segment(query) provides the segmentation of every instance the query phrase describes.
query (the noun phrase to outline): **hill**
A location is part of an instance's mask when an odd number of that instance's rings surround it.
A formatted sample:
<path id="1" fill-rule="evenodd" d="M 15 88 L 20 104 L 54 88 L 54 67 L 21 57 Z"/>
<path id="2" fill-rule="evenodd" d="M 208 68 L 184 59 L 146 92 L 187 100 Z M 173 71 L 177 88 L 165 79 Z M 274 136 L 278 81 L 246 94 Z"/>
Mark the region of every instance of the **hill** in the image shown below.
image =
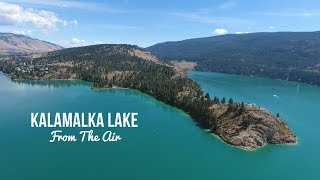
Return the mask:
<path id="1" fill-rule="evenodd" d="M 198 63 L 197 70 L 206 71 L 222 72 L 227 73 L 246 75 L 250 75 L 295 81 L 320 85 L 320 31 L 316 32 L 287 32 L 265 33 L 233 34 L 218 36 L 185 40 L 181 41 L 160 43 L 145 49 L 166 62 L 177 60 L 193 61 Z"/>
<path id="2" fill-rule="evenodd" d="M 118 87 L 135 89 L 169 105 L 182 109 L 192 117 L 196 121 L 198 125 L 218 135 L 227 143 L 247 149 L 251 150 L 269 143 L 279 144 L 292 143 L 296 142 L 295 136 L 284 121 L 269 112 L 258 107 L 241 103 L 233 103 L 232 98 L 227 105 L 225 98 L 220 102 L 217 97 L 211 99 L 209 94 L 204 95 L 200 86 L 195 82 L 187 77 L 185 73 L 178 68 L 173 67 L 161 62 L 153 56 L 136 46 L 128 45 L 109 44 L 107 45 L 98 45 L 66 49 L 47 53 L 36 56 L 13 57 L 12 59 L 0 59 L 0 71 L 10 74 L 12 79 L 26 79 L 37 80 L 60 79 L 79 79 L 89 81 L 94 83 L 92 89 L 103 88 L 118 88 Z"/>
<path id="3" fill-rule="evenodd" d="M 31 38 L 27 36 L 10 33 L 0 33 L 0 55 L 20 55 L 34 53 L 40 53 L 58 50 L 62 49 L 62 47 L 54 44 L 36 39 Z"/>

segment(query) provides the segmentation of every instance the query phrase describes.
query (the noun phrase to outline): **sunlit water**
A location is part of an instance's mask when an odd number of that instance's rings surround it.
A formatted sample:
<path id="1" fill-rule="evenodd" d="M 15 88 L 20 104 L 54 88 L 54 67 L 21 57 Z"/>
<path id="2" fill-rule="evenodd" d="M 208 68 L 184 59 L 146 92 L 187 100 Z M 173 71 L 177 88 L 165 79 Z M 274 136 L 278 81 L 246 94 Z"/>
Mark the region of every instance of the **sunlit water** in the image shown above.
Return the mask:
<path id="1" fill-rule="evenodd" d="M 180 110 L 168 106 L 134 90 L 106 90 L 94 91 L 90 89 L 91 84 L 83 81 L 31 81 L 13 82 L 6 75 L 0 74 L 0 180 L 13 180 L 30 179 L 34 180 L 69 179 L 98 179 L 147 179 L 255 179 L 319 179 L 320 163 L 320 120 L 319 116 L 320 104 L 320 88 L 313 86 L 282 81 L 222 74 L 197 72 L 190 72 L 190 77 L 197 81 L 211 96 L 232 97 L 236 100 L 254 103 L 267 108 L 275 113 L 279 112 L 282 118 L 286 120 L 298 137 L 300 144 L 292 146 L 282 146 L 270 145 L 254 152 L 247 152 L 224 143 L 219 139 L 210 134 L 205 132 L 195 125 L 191 118 Z M 30 128 L 30 112 L 139 112 L 138 128 L 99 128 L 94 130 L 101 133 L 109 129 L 122 135 L 123 140 L 111 143 L 83 143 L 79 142 L 67 143 L 49 143 L 51 128 Z M 83 128 L 61 129 L 69 133 L 78 133 Z"/>

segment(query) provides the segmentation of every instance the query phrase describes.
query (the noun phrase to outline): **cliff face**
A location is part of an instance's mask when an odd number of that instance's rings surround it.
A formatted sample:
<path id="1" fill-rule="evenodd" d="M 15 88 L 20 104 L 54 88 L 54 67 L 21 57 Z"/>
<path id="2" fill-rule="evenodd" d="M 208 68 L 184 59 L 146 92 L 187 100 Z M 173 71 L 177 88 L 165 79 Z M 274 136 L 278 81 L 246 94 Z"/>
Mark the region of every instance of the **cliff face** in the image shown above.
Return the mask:
<path id="1" fill-rule="evenodd" d="M 19 55 L 33 53 L 40 53 L 58 50 L 62 49 L 62 47 L 51 43 L 35 39 L 22 35 L 15 34 L 9 33 L 0 33 L 0 55 Z"/>
<path id="2" fill-rule="evenodd" d="M 232 110 L 229 109 L 228 105 L 216 105 L 214 106 L 217 119 L 215 127 L 212 131 L 222 138 L 221 139 L 230 144 L 241 147 L 247 150 L 253 150 L 268 143 L 273 144 L 287 144 L 296 143 L 296 137 L 285 122 L 279 118 L 275 116 L 270 112 L 262 108 L 249 104 L 244 104 L 243 108 L 240 113 L 239 108 L 240 104 L 238 104 L 238 108 L 235 108 Z"/>

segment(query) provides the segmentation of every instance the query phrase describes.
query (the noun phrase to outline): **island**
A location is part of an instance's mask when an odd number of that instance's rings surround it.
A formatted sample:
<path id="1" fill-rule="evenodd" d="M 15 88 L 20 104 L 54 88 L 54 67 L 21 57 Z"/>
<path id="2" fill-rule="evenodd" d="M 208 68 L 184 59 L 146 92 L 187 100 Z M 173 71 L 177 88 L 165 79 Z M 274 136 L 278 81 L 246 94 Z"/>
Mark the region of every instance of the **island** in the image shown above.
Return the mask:
<path id="1" fill-rule="evenodd" d="M 198 126 L 211 132 L 217 135 L 224 141 L 229 144 L 248 150 L 254 150 L 269 143 L 274 144 L 287 144 L 296 143 L 296 137 L 287 124 L 278 115 L 274 115 L 266 109 L 254 105 L 241 102 L 233 102 L 232 98 L 228 99 L 224 98 L 220 99 L 205 93 L 199 85 L 188 77 L 182 65 L 178 66 L 169 65 L 159 60 L 154 56 L 137 46 L 120 44 L 106 44 L 64 49 L 52 52 L 5 58 L 1 58 L 0 63 L 0 71 L 10 75 L 12 79 L 46 80 L 59 79 L 78 79 L 93 82 L 93 89 L 106 88 L 126 88 L 135 89 L 169 105 L 181 109 L 192 117 Z"/>

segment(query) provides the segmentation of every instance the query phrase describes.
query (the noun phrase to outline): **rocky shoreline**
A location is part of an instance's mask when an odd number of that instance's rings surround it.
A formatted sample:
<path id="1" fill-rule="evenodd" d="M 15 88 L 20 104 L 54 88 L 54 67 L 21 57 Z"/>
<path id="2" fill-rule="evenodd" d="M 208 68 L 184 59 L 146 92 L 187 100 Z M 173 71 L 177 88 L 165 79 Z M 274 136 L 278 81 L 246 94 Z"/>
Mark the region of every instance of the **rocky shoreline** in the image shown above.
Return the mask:
<path id="1" fill-rule="evenodd" d="M 220 137 L 224 141 L 229 144 L 240 147 L 246 150 L 254 150 L 267 144 L 294 144 L 297 142 L 296 137 L 293 132 L 289 128 L 287 123 L 283 121 L 280 117 L 275 116 L 270 112 L 265 109 L 259 107 L 254 105 L 248 104 L 244 104 L 244 111 L 240 114 L 236 111 L 232 111 L 228 110 L 228 105 L 216 105 L 214 106 L 216 114 L 215 115 L 217 118 L 217 124 L 214 129 L 211 129 L 212 132 Z"/>

